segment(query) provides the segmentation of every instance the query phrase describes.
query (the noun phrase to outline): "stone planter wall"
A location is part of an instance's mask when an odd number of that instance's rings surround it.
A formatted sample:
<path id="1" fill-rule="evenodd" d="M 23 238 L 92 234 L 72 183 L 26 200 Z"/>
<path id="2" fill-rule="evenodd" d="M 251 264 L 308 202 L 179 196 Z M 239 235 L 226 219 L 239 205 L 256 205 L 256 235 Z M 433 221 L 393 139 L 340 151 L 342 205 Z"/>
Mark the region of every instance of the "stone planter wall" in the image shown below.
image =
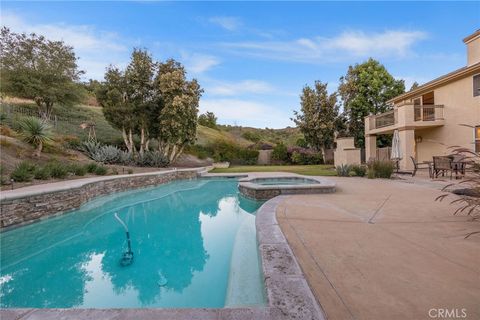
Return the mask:
<path id="1" fill-rule="evenodd" d="M 198 170 L 179 170 L 177 171 L 169 171 L 152 174 L 145 174 L 129 176 L 113 177 L 106 179 L 85 184 L 78 187 L 56 191 L 46 191 L 40 194 L 28 195 L 17 197 L 8 197 L 3 198 L 0 204 L 0 229 L 3 229 L 34 222 L 43 218 L 73 210 L 78 208 L 84 203 L 96 197 L 122 191 L 163 184 L 174 180 L 194 178 L 198 175 Z"/>

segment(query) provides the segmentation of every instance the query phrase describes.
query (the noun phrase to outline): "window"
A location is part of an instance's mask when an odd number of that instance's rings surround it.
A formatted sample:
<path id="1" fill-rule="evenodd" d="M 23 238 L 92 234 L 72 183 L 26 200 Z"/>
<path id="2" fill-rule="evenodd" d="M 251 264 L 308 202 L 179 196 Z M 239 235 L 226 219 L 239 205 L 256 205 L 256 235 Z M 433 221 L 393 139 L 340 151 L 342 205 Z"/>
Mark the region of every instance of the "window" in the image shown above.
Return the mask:
<path id="1" fill-rule="evenodd" d="M 480 126 L 476 126 L 475 129 L 475 152 L 480 152 Z"/>
<path id="2" fill-rule="evenodd" d="M 480 96 L 480 74 L 473 76 L 473 96 Z"/>

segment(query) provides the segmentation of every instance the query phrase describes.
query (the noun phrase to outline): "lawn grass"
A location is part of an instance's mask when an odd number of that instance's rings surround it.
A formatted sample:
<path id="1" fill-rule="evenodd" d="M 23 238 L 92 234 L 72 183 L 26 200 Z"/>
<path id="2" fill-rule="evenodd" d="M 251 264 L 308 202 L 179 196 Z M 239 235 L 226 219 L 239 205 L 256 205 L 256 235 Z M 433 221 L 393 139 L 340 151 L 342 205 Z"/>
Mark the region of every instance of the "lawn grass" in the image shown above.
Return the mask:
<path id="1" fill-rule="evenodd" d="M 332 176 L 336 175 L 336 171 L 332 165 L 269 165 L 251 165 L 249 166 L 232 166 L 228 168 L 216 168 L 209 172 L 214 173 L 235 173 L 258 172 L 287 172 L 299 174 L 303 175 L 320 176 Z"/>

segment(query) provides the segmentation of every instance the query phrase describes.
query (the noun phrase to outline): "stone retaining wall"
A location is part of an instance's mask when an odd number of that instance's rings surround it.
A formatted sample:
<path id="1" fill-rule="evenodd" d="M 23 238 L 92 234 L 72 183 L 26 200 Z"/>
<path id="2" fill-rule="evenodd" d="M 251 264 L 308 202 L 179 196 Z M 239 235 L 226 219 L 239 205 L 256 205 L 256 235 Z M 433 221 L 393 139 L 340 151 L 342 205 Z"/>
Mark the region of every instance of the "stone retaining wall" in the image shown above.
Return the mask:
<path id="1" fill-rule="evenodd" d="M 79 187 L 57 191 L 46 192 L 44 193 L 19 197 L 2 199 L 0 206 L 0 229 L 8 228 L 14 226 L 31 223 L 39 220 L 43 218 L 73 210 L 78 208 L 84 203 L 96 197 L 109 194 L 138 188 L 158 185 L 170 182 L 174 180 L 194 178 L 198 175 L 198 170 L 179 170 L 158 173 L 119 177 L 113 177 L 109 179 L 87 183 Z"/>

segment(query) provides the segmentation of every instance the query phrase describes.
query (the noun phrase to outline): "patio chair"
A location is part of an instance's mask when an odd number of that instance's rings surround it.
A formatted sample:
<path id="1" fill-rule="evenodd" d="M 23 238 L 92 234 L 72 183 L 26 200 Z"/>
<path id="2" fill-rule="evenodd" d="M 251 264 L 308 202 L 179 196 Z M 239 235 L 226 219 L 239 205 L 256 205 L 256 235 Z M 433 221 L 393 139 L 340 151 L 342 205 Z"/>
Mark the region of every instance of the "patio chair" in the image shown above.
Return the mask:
<path id="1" fill-rule="evenodd" d="M 447 156 L 434 156 L 433 159 L 433 177 L 437 179 L 439 175 L 445 176 L 445 172 L 446 173 L 450 172 L 450 179 L 452 179 L 453 170 L 452 167 L 452 158 Z"/>
<path id="2" fill-rule="evenodd" d="M 450 156 L 449 156 L 452 160 L 452 169 L 455 173 L 457 179 L 459 173 L 462 176 L 464 176 L 467 162 L 466 156 L 465 156 L 461 154 L 454 154 Z"/>
<path id="3" fill-rule="evenodd" d="M 418 169 L 428 169 L 429 177 L 432 178 L 432 172 L 431 165 L 427 163 L 418 163 L 414 157 L 412 156 L 410 156 L 414 166 L 414 169 L 412 173 L 412 177 L 414 177 L 415 176 Z M 426 167 L 423 167 L 424 166 Z"/>

